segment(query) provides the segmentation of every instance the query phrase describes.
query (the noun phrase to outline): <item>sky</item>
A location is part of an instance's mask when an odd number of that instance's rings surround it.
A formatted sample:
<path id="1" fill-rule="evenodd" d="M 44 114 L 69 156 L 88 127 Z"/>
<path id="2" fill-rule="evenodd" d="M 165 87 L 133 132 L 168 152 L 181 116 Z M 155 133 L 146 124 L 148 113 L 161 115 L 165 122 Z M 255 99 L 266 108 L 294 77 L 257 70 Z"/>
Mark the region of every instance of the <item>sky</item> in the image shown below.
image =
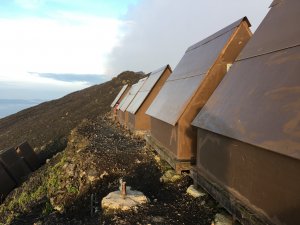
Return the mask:
<path id="1" fill-rule="evenodd" d="M 208 1 L 198 0 L 60 0 L 0 0 L 0 99 L 35 99 L 48 100 L 58 98 L 68 93 L 85 88 L 91 85 L 106 81 L 126 70 L 150 72 L 164 65 L 169 64 L 174 68 L 188 47 L 242 17 L 247 15 L 254 31 L 268 11 L 271 0 L 254 0 L 250 1 L 242 0 L 212 0 Z"/>

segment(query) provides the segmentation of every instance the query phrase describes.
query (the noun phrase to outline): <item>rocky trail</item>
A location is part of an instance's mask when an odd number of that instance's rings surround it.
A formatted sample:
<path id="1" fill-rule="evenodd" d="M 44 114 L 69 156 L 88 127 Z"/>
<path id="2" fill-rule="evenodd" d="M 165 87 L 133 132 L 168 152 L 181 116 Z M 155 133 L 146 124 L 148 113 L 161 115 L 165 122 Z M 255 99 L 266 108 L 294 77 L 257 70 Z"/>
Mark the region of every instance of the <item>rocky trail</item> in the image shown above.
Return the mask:
<path id="1" fill-rule="evenodd" d="M 30 179 L 11 193 L 0 207 L 0 224 L 106 224 L 211 224 L 216 214 L 223 210 L 208 194 L 198 198 L 192 197 L 186 193 L 187 188 L 192 184 L 192 180 L 186 175 L 179 176 L 172 174 L 170 168 L 152 151 L 145 146 L 145 141 L 134 136 L 113 122 L 109 118 L 100 116 L 94 121 L 84 120 L 77 128 L 73 129 L 69 137 L 66 149 L 47 161 L 45 165 L 31 175 Z M 151 202 L 126 212 L 106 213 L 102 210 L 99 202 L 99 211 L 92 216 L 90 212 L 91 194 L 95 195 L 99 201 L 109 193 L 118 189 L 120 177 L 124 179 L 133 189 L 143 192 Z M 161 178 L 165 172 L 163 179 Z"/>

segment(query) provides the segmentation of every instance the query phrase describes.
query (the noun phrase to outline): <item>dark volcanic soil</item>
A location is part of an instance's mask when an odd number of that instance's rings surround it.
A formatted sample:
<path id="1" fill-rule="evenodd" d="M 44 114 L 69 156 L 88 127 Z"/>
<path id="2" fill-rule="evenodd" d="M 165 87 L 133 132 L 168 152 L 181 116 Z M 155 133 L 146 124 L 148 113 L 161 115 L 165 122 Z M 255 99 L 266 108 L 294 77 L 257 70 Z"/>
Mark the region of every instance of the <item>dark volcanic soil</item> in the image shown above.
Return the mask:
<path id="1" fill-rule="evenodd" d="M 135 138 L 129 133 L 117 125 L 112 124 L 107 118 L 99 117 L 93 121 L 86 121 L 76 130 L 77 134 L 71 137 L 67 148 L 64 152 L 52 159 L 43 167 L 35 172 L 34 176 L 9 196 L 2 207 L 12 210 L 15 217 L 10 224 L 129 224 L 211 224 L 215 214 L 222 210 L 212 198 L 208 195 L 196 199 L 186 194 L 186 189 L 193 182 L 187 175 L 175 182 L 161 183 L 160 178 L 165 168 L 162 162 L 158 163 L 158 157 L 150 150 L 146 148 L 144 140 Z M 106 215 L 101 211 L 91 218 L 90 214 L 90 196 L 93 192 L 100 200 L 110 192 L 118 189 L 120 178 L 124 178 L 133 189 L 141 191 L 150 199 L 150 203 L 129 212 L 123 212 Z M 32 201 L 23 209 L 16 204 L 13 208 L 11 202 L 20 196 L 22 192 L 31 192 L 43 183 L 42 179 L 46 180 L 52 176 L 47 175 L 48 167 L 53 168 L 64 158 L 62 166 L 57 168 L 65 168 L 71 165 L 75 165 L 74 173 L 71 177 L 61 169 L 59 169 L 58 177 L 59 182 L 54 192 L 51 185 L 46 186 L 45 193 L 41 194 L 37 201 Z M 89 183 L 85 182 L 86 177 L 76 175 L 86 173 L 92 168 L 98 174 L 102 174 L 101 179 Z M 78 187 L 79 191 L 72 194 L 66 193 L 65 188 L 67 182 L 71 182 L 74 187 Z M 5 222 L 3 218 L 9 218 L 10 211 L 0 213 L 0 222 Z M 56 205 L 64 204 L 64 211 L 60 213 L 52 208 Z M 85 144 L 78 142 L 74 144 L 77 140 L 85 140 Z M 52 207 L 49 202 L 53 203 Z"/>

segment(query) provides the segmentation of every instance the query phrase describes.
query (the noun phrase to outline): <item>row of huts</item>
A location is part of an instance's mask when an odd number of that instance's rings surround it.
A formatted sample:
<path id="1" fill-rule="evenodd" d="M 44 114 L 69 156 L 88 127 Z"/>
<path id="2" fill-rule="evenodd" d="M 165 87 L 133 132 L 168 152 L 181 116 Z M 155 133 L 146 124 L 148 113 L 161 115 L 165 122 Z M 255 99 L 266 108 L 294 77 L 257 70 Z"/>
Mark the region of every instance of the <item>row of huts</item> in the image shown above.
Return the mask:
<path id="1" fill-rule="evenodd" d="M 250 23 L 246 17 L 239 20 L 201 41 L 189 47 L 173 71 L 169 65 L 160 68 L 130 87 L 125 85 L 111 105 L 114 118 L 133 132 L 144 133 L 147 144 L 153 147 L 177 172 L 188 171 L 195 182 L 206 190 L 240 221 L 244 224 L 298 224 L 300 220 L 300 57 L 300 26 L 296 24 L 300 21 L 300 0 L 274 0 L 270 7 L 271 9 L 253 35 L 249 29 Z"/>
<path id="2" fill-rule="evenodd" d="M 39 168 L 41 164 L 39 158 L 31 147 L 28 142 L 24 142 L 15 148 L 11 148 L 4 150 L 0 152 L 0 204 L 4 199 L 15 187 L 19 186 L 22 182 L 26 180 L 29 174 Z"/>

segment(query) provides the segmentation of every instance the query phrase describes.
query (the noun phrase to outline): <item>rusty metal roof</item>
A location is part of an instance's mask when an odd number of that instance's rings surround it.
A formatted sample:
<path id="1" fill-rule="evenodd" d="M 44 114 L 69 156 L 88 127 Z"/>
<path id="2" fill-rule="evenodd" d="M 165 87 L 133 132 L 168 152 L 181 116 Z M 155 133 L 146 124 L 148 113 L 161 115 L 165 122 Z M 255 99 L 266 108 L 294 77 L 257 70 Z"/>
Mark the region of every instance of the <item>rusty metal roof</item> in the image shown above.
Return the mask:
<path id="1" fill-rule="evenodd" d="M 203 40 L 195 44 L 188 48 L 185 54 L 176 67 L 149 108 L 146 113 L 151 116 L 170 124 L 175 125 L 186 107 L 197 90 L 209 70 L 213 65 L 230 38 L 234 32 L 236 27 L 239 26 L 242 21 L 246 21 L 249 25 L 247 18 L 243 18 Z"/>
<path id="2" fill-rule="evenodd" d="M 129 112 L 133 114 L 135 114 L 141 106 L 153 88 L 160 78 L 169 67 L 170 71 L 171 69 L 169 65 L 166 65 L 152 72 L 151 73 L 148 78 L 135 97 L 128 107 L 127 110 Z"/>
<path id="3" fill-rule="evenodd" d="M 124 85 L 114 100 L 111 105 L 111 108 L 113 108 L 119 100 L 120 98 L 123 94 L 127 88 L 128 86 L 128 84 Z"/>
<path id="4" fill-rule="evenodd" d="M 132 86 L 129 91 L 127 97 L 126 95 L 126 100 L 124 97 L 124 101 L 123 103 L 120 107 L 119 109 L 124 112 L 125 112 L 125 111 L 128 107 L 129 105 L 132 101 L 140 89 L 143 85 L 145 81 L 146 81 L 148 77 L 147 77 L 140 79 L 136 84 L 132 85 Z"/>
<path id="5" fill-rule="evenodd" d="M 238 60 L 254 57 L 276 51 L 296 46 L 300 44 L 300 29 L 298 29 L 299 25 L 300 5 L 300 0 L 278 0 L 273 2 L 272 7 L 270 11 L 266 16 L 255 32 L 255 36 L 249 41 L 237 59 Z"/>
<path id="6" fill-rule="evenodd" d="M 288 1 L 283 1 L 279 4 L 274 5 L 242 52 L 240 59 L 234 63 L 226 76 L 195 119 L 192 124 L 198 127 L 266 149 L 295 158 L 300 159 L 300 78 L 299 74 L 300 68 L 300 45 L 293 47 L 289 47 L 291 42 L 293 44 L 300 42 L 300 27 L 296 24 L 300 19 L 300 13 L 298 13 L 296 19 L 295 8 L 299 11 L 300 7 L 299 0 L 290 0 Z M 293 25 L 280 22 L 277 26 L 273 25 L 275 21 L 283 21 L 289 24 L 290 20 L 288 17 L 295 19 Z M 255 56 L 257 49 L 269 49 L 264 54 Z M 267 34 L 267 30 L 270 34 L 268 43 L 261 37 Z M 293 31 L 285 32 L 289 26 L 293 27 Z"/>

